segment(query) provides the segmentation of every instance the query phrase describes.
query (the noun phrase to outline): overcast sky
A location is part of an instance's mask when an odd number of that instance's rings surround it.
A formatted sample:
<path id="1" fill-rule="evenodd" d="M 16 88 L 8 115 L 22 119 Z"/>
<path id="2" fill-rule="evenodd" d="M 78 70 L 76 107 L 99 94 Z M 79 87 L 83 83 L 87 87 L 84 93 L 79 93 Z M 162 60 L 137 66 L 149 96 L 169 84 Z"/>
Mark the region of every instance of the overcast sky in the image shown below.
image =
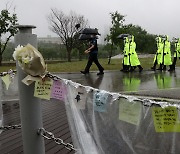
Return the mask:
<path id="1" fill-rule="evenodd" d="M 118 11 L 121 15 L 126 15 L 126 24 L 132 23 L 132 24 L 141 26 L 144 29 L 148 31 L 148 33 L 155 34 L 166 34 L 170 36 L 170 38 L 175 37 L 180 37 L 180 4 L 180 0 L 0 0 L 0 10 L 5 9 L 7 4 L 8 8 L 12 4 L 10 11 L 13 7 L 17 8 L 14 10 L 18 17 L 19 23 L 25 25 L 35 25 L 37 28 L 32 32 L 38 35 L 38 37 L 45 37 L 48 35 L 57 36 L 49 30 L 48 26 L 47 17 L 50 13 L 52 8 L 56 8 L 63 11 L 65 13 L 69 14 L 70 11 L 73 11 L 80 15 L 84 15 L 85 18 L 88 19 L 90 27 L 99 29 L 99 31 L 102 35 L 106 34 L 111 24 L 110 12 Z"/>

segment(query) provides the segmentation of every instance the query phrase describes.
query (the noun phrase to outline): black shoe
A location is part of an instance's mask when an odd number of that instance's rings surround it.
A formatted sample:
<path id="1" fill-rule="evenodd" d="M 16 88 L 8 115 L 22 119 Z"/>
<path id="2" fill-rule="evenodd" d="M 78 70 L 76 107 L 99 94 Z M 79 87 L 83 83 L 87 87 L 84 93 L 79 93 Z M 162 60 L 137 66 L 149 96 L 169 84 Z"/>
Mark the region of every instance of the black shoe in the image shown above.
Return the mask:
<path id="1" fill-rule="evenodd" d="M 155 66 L 151 67 L 151 70 L 155 71 L 157 69 L 154 67 Z"/>
<path id="2" fill-rule="evenodd" d="M 139 72 L 142 72 L 143 68 L 141 68 L 143 67 L 139 68 Z"/>
<path id="3" fill-rule="evenodd" d="M 175 66 L 174 65 L 170 65 L 170 69 L 167 71 L 171 72 L 175 71 Z"/>
<path id="4" fill-rule="evenodd" d="M 167 71 L 171 72 L 175 71 L 175 68 L 171 68 Z"/>
<path id="5" fill-rule="evenodd" d="M 89 72 L 83 71 L 79 71 L 83 74 L 89 74 Z"/>
<path id="6" fill-rule="evenodd" d="M 97 73 L 97 75 L 103 75 L 104 73 L 105 72 L 101 72 Z"/>
<path id="7" fill-rule="evenodd" d="M 162 71 L 162 68 L 161 68 L 156 69 Z"/>
<path id="8" fill-rule="evenodd" d="M 175 71 L 175 69 L 171 69 L 171 68 L 167 71 L 171 72 Z"/>
<path id="9" fill-rule="evenodd" d="M 130 69 L 129 72 L 133 72 L 134 70 L 135 69 Z"/>

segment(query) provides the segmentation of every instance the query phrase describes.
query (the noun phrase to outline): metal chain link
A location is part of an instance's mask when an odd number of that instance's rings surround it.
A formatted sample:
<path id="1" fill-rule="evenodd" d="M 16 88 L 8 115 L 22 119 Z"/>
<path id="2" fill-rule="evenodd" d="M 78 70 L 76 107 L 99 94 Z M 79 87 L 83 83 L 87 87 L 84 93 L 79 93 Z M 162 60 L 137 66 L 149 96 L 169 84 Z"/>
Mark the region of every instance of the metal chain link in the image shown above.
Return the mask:
<path id="1" fill-rule="evenodd" d="M 17 129 L 21 129 L 21 124 L 17 124 L 19 125 L 14 125 L 6 126 L 2 126 L 1 125 L 0 130 L 7 131 L 5 130 Z"/>
<path id="2" fill-rule="evenodd" d="M 47 77 L 51 78 L 53 80 L 61 80 L 61 78 L 55 75 L 53 75 L 49 73 L 47 73 L 46 76 Z"/>
<path id="3" fill-rule="evenodd" d="M 38 130 L 38 134 L 44 137 L 45 139 L 52 140 L 57 144 L 60 145 L 62 145 L 67 149 L 71 151 L 73 151 L 71 150 L 77 151 L 77 149 L 75 149 L 73 145 L 69 143 L 65 143 L 61 138 L 56 138 L 52 132 L 49 132 L 44 129 L 45 128 L 41 128 Z M 20 123 L 19 125 L 3 126 L 0 127 L 0 130 L 5 130 L 16 129 L 20 129 L 21 127 Z M 14 75 L 15 72 L 16 74 L 16 70 L 10 70 L 7 72 L 2 72 L 0 73 L 0 77 L 2 77 L 8 74 L 13 75 Z M 51 78 L 53 80 L 61 80 L 61 78 L 55 75 L 53 75 L 49 73 L 47 73 L 46 76 L 47 77 Z"/>
<path id="4" fill-rule="evenodd" d="M 73 145 L 69 143 L 65 143 L 61 138 L 56 138 L 52 132 L 49 132 L 44 129 L 45 128 L 41 128 L 38 130 L 38 134 L 42 136 L 46 139 L 49 140 L 53 140 L 56 144 L 61 145 L 62 145 L 67 149 L 71 151 L 73 151 L 71 150 L 77 151 L 77 149 L 75 149 Z"/>
<path id="5" fill-rule="evenodd" d="M 14 75 L 14 74 L 18 71 L 10 69 L 9 71 L 5 72 L 0 72 L 0 77 L 6 76 L 8 74 L 13 77 Z"/>

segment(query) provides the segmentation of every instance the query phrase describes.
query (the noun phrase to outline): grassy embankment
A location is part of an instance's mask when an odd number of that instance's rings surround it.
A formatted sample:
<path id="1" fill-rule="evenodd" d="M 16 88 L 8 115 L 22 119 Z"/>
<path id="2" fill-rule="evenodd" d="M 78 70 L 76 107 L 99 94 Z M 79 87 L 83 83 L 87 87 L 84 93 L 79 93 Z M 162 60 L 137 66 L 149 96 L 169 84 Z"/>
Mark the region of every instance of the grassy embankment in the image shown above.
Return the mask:
<path id="1" fill-rule="evenodd" d="M 59 62 L 52 64 L 48 64 L 48 71 L 51 72 L 80 72 L 78 71 L 83 70 L 86 65 L 87 61 L 88 60 L 85 60 L 81 61 L 65 62 L 57 63 Z M 101 59 L 99 60 L 101 64 L 105 69 L 106 71 L 109 70 L 120 70 L 122 67 L 122 59 L 112 59 L 110 65 L 106 64 L 108 63 L 108 59 Z M 142 66 L 145 70 L 150 68 L 151 67 L 153 62 L 153 58 L 140 58 L 140 61 Z M 15 69 L 15 66 L 0 66 L 0 72 L 7 71 L 10 69 Z M 90 71 L 97 71 L 97 68 L 95 64 L 93 64 Z M 177 60 L 177 66 L 180 66 L 179 62 Z"/>

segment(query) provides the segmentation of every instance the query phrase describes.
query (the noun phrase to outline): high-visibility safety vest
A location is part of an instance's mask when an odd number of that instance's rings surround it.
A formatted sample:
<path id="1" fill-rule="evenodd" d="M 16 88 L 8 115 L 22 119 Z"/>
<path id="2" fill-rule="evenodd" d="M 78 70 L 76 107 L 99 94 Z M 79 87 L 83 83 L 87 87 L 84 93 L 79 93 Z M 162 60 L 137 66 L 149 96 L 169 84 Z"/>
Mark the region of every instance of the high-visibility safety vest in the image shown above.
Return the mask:
<path id="1" fill-rule="evenodd" d="M 169 39 L 168 41 L 168 36 L 166 36 L 166 40 L 164 41 L 163 42 L 163 64 L 166 65 L 172 65 L 171 54 L 171 48 L 170 50 L 171 47 Z"/>
<path id="2" fill-rule="evenodd" d="M 124 50 L 123 51 L 124 55 L 122 63 L 125 65 L 130 65 L 129 58 L 129 44 L 130 46 L 128 37 L 126 37 L 124 43 Z"/>
<path id="3" fill-rule="evenodd" d="M 157 43 L 157 49 L 156 54 L 154 58 L 154 63 L 156 59 L 157 60 L 157 64 L 162 64 L 163 52 L 163 45 L 161 37 L 157 37 L 156 39 Z"/>
<path id="4" fill-rule="evenodd" d="M 136 52 L 136 43 L 134 41 L 134 37 L 132 34 L 130 44 L 130 65 L 132 66 L 136 66 L 140 65 L 140 60 L 139 62 L 138 56 Z"/>
<path id="5" fill-rule="evenodd" d="M 180 39 L 179 37 L 178 42 L 175 42 L 175 46 L 174 57 L 180 57 Z"/>

